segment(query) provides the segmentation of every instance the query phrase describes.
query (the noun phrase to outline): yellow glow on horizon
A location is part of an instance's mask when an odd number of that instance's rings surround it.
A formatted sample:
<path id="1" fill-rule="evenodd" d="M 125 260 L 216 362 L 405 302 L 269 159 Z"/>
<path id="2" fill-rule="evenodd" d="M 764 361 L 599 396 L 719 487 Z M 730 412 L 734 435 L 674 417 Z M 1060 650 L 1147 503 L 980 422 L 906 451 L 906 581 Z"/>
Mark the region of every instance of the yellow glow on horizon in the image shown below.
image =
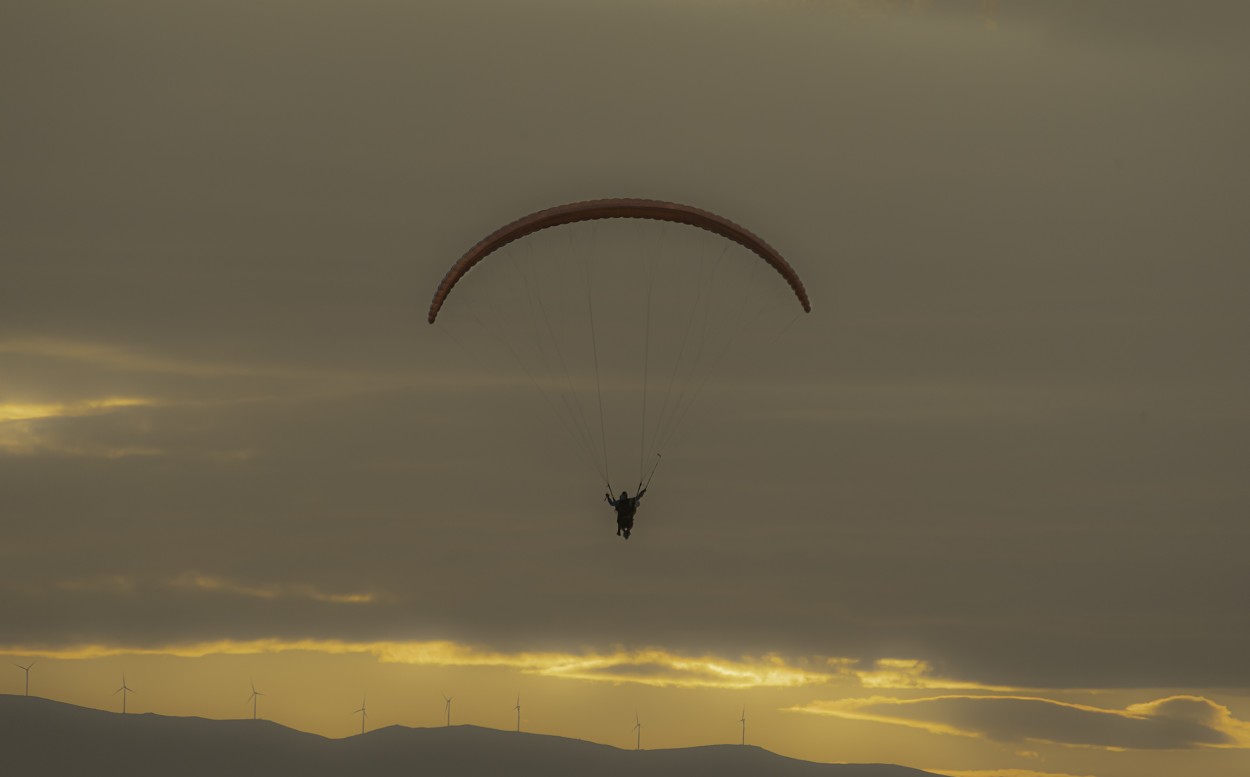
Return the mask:
<path id="1" fill-rule="evenodd" d="M 1212 719 L 1201 721 L 1205 726 L 1228 736 L 1233 741 L 1227 744 L 1197 744 L 1201 748 L 1224 749 L 1250 748 L 1250 724 L 1236 719 L 1228 708 L 1197 696 L 1177 695 L 1129 706 L 1122 710 L 1101 707 L 1034 696 L 1011 695 L 978 696 L 968 695 L 945 695 L 933 697 L 908 699 L 879 696 L 813 702 L 788 708 L 787 711 L 906 726 L 934 733 L 973 738 L 986 738 L 984 733 L 950 724 L 891 715 L 883 711 L 867 711 L 873 707 L 904 707 L 921 703 L 951 700 L 1008 700 L 1041 703 L 1096 714 L 1113 716 L 1133 720 L 1145 721 L 1160 717 L 1159 710 L 1168 705 L 1174 705 L 1178 702 L 1192 702 L 1202 704 Z M 1117 746 L 1078 744 L 1031 738 L 1032 741 L 1117 752 L 1124 752 L 1126 748 Z"/>
<path id="2" fill-rule="evenodd" d="M 791 688 L 842 683 L 883 690 L 954 688 L 995 691 L 1010 690 L 932 677 L 929 663 L 910 659 L 890 659 L 876 662 L 872 669 L 860 670 L 850 658 L 827 658 L 796 662 L 775 654 L 730 659 L 713 655 L 684 655 L 656 647 L 576 652 L 546 651 L 503 651 L 446 640 L 398 641 L 389 640 L 363 641 L 264 638 L 253 640 L 215 640 L 151 646 L 83 644 L 60 647 L 0 646 L 0 654 L 80 660 L 131 655 L 194 658 L 216 655 L 252 655 L 303 652 L 331 655 L 361 654 L 374 656 L 380 663 L 454 667 L 500 667 L 551 678 L 658 687 L 739 689 L 756 688 Z M 371 605 L 379 601 L 374 593 L 326 593 L 304 585 L 247 585 L 207 575 L 191 574 L 170 581 L 170 586 L 224 592 L 264 599 L 299 597 L 340 604 Z M 815 701 L 791 711 L 893 723 L 904 722 L 887 715 L 873 715 L 858 708 L 877 703 L 899 703 L 896 697 L 875 696 L 834 702 Z M 129 592 L 134 582 L 116 577 L 64 582 L 61 587 Z M 933 730 L 927 722 L 907 721 L 908 725 Z M 942 727 L 941 733 L 964 733 Z M 1028 698 L 1020 696 L 1002 696 L 993 698 Z M 945 696 L 935 698 L 986 698 Z"/>
<path id="3" fill-rule="evenodd" d="M 790 665 L 777 655 L 736 661 L 710 656 L 681 656 L 661 649 L 621 650 L 605 653 L 517 652 L 511 653 L 481 649 L 448 641 L 399 642 L 395 641 L 357 642 L 306 639 L 302 640 L 263 639 L 248 641 L 225 640 L 146 647 L 90 644 L 56 648 L 13 645 L 0 648 L 0 654 L 69 660 L 81 660 L 130 655 L 198 658 L 213 655 L 269 654 L 300 651 L 332 655 L 371 654 L 381 663 L 458 667 L 505 667 L 540 676 L 617 684 L 628 683 L 658 687 L 742 689 L 760 687 L 784 688 L 828 683 L 837 678 L 834 674 L 810 671 Z"/>
<path id="4" fill-rule="evenodd" d="M 814 701 L 807 704 L 790 707 L 787 711 L 853 720 L 901 725 L 933 733 L 972 738 L 985 738 L 980 732 L 975 732 L 936 722 L 897 717 L 864 711 L 863 708 L 879 705 L 899 705 L 917 701 L 931 701 L 935 699 L 970 698 L 979 698 L 973 697 L 943 696 L 917 700 L 908 700 L 884 696 L 844 699 L 833 701 Z"/>

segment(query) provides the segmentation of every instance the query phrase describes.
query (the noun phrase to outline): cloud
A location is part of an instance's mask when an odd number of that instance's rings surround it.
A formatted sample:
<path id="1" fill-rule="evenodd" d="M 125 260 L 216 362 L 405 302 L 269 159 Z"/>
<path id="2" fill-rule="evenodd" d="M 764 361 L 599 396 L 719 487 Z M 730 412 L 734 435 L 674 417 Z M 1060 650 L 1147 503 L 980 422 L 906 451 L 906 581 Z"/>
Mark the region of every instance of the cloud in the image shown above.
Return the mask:
<path id="1" fill-rule="evenodd" d="M 54 433 L 45 422 L 107 415 L 130 409 L 151 406 L 157 404 L 154 400 L 138 397 L 103 397 L 67 402 L 0 402 L 0 452 L 16 454 L 48 453 L 113 458 L 160 455 L 165 452 L 158 447 L 138 445 L 115 444 Z"/>
<path id="2" fill-rule="evenodd" d="M 987 685 L 939 676 L 929 662 L 917 659 L 904 659 L 888 658 L 876 660 L 869 669 L 854 669 L 850 670 L 864 688 L 885 689 L 950 689 L 994 691 L 1009 691 L 1018 689 Z"/>
<path id="3" fill-rule="evenodd" d="M 287 377 L 308 375 L 307 371 L 302 372 L 269 365 L 245 365 L 152 355 L 141 350 L 103 343 L 40 337 L 10 338 L 0 342 L 0 354 L 40 357 L 88 364 L 111 371 L 124 372 L 170 374 L 200 377 L 212 377 L 226 375 L 253 375 Z"/>
<path id="4" fill-rule="evenodd" d="M 547 677 L 598 682 L 631 683 L 656 687 L 719 688 L 793 687 L 830 682 L 834 675 L 804 668 L 774 656 L 730 660 L 713 656 L 687 656 L 657 648 L 577 653 L 555 652 L 505 652 L 447 641 L 398 642 L 394 641 L 355 642 L 311 639 L 260 639 L 256 640 L 222 640 L 146 647 L 97 644 L 85 644 L 46 649 L 25 645 L 0 646 L 0 654 L 76 660 L 125 655 L 162 655 L 195 658 L 213 655 L 249 655 L 303 651 L 330 654 L 371 654 L 384 663 L 441 666 L 508 667 Z"/>
<path id="5" fill-rule="evenodd" d="M 1250 748 L 1250 723 L 1235 719 L 1228 708 L 1201 697 L 1181 695 L 1129 706 L 1122 711 L 1023 696 L 947 696 L 905 700 L 880 697 L 834 701 L 819 701 L 790 709 L 799 712 L 898 724 L 943 734 L 990 739 L 1003 742 L 1037 742 L 1114 750 L 1190 749 L 1207 747 Z"/>
<path id="6" fill-rule="evenodd" d="M 551 676 L 618 682 L 631 682 L 660 686 L 738 688 L 758 687 L 792 687 L 831 682 L 836 675 L 818 671 L 812 671 L 788 664 L 781 658 L 774 656 L 746 660 L 732 661 L 714 657 L 686 657 L 655 649 L 636 651 L 621 651 L 608 655 L 595 655 L 568 661 L 546 669 L 542 673 Z"/>
<path id="7" fill-rule="evenodd" d="M 62 417 L 70 417 L 87 415 L 105 412 L 118 408 L 132 407 L 154 404 L 151 400 L 135 397 L 106 397 L 99 399 L 92 399 L 75 402 L 35 403 L 0 403 L 0 423 Z"/>
<path id="8" fill-rule="evenodd" d="M 169 585 L 175 588 L 190 589 L 213 592 L 221 592 L 258 599 L 305 598 L 320 602 L 343 604 L 368 604 L 377 601 L 378 597 L 375 593 L 327 593 L 307 584 L 268 584 L 250 585 L 227 579 L 208 575 L 190 573 L 171 580 Z"/>
<path id="9" fill-rule="evenodd" d="M 1001 36 L 860 23 L 805 14 L 709 14 L 697 3 L 640 4 L 605 15 L 555 4 L 489 3 L 492 24 L 445 4 L 402 4 L 373 15 L 325 9 L 300 13 L 301 30 L 354 30 L 340 49 L 284 39 L 246 14 L 101 14 L 86 26 L 33 4 L 12 55 L 44 63 L 92 62 L 92 68 L 30 67 L 5 148 L 43 149 L 10 159 L 0 390 L 36 404 L 114 396 L 158 397 L 163 405 L 28 422 L 39 442 L 100 455 L 6 456 L 0 471 L 5 534 L 0 582 L 89 577 L 122 569 L 152 581 L 199 569 L 242 580 L 241 569 L 327 591 L 396 591 L 406 604 L 366 607 L 143 587 L 138 596 L 1 597 L 0 620 L 14 642 L 158 644 L 228 638 L 452 638 L 497 646 L 661 645 L 684 654 L 922 656 L 947 675 L 993 686 L 1250 687 L 1244 596 L 1244 386 L 1244 222 L 1236 208 L 1244 115 L 1243 72 L 1105 50 L 1099 41 L 1145 25 L 1169 38 L 1172 15 L 1193 17 L 1195 42 L 1245 27 L 1158 1 L 1036 7 L 1073 31 L 1089 13 L 1101 21 L 1088 46 L 1057 48 L 1004 15 Z M 786 395 L 755 389 L 701 396 L 682 449 L 667 455 L 634 541 L 620 549 L 589 473 L 535 391 L 501 383 L 516 376 L 510 360 L 480 358 L 422 322 L 429 293 L 452 260 L 488 229 L 532 208 L 601 194 L 601 182 L 709 207 L 759 230 L 796 262 L 819 304 L 766 353 L 729 362 Z M 398 370 L 415 388 L 361 400 L 303 401 L 303 393 L 362 390 Z M 932 674 L 886 666 L 864 670 L 865 687 L 939 688 Z M 342 89 L 356 110 L 325 113 L 326 90 Z M 290 109 L 270 111 L 267 94 L 290 95 Z M 279 47 L 300 67 L 267 67 Z M 653 55 L 639 63 L 633 39 L 645 39 Z M 256 395 L 302 400 L 226 404 Z M 101 83 L 126 86 L 100 102 Z M 449 75 L 448 60 L 476 63 Z"/>

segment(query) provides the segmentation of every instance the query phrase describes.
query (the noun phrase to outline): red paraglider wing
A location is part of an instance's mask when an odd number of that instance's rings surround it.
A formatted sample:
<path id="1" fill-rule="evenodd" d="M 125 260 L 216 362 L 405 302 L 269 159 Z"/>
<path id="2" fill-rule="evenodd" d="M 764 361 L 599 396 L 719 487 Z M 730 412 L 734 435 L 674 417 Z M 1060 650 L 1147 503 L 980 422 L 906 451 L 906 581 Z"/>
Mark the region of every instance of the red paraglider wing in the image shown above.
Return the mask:
<path id="1" fill-rule="evenodd" d="M 428 320 L 432 325 L 447 297 L 460 278 L 479 262 L 500 248 L 522 237 L 544 229 L 578 222 L 619 218 L 642 219 L 675 222 L 707 230 L 741 245 L 756 254 L 776 270 L 787 282 L 805 311 L 810 313 L 810 304 L 804 285 L 794 270 L 778 252 L 751 232 L 729 220 L 707 211 L 681 204 L 645 199 L 601 199 L 563 205 L 535 212 L 500 228 L 473 246 L 452 266 L 438 286 L 429 309 Z"/>

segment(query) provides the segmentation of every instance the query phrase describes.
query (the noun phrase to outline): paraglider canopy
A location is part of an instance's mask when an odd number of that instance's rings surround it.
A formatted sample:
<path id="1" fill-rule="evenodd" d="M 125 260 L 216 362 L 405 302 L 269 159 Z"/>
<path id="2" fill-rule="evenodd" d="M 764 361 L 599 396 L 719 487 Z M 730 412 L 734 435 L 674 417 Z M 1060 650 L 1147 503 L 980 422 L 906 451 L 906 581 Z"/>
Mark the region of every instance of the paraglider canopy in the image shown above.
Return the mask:
<path id="1" fill-rule="evenodd" d="M 760 238 L 734 222 L 705 210 L 672 202 L 644 199 L 616 198 L 578 202 L 537 211 L 504 226 L 484 238 L 466 252 L 446 274 L 435 292 L 428 314 L 428 323 L 433 324 L 450 291 L 473 266 L 507 244 L 541 230 L 578 222 L 620 218 L 675 222 L 703 229 L 731 240 L 750 250 L 774 268 L 790 286 L 805 312 L 810 312 L 811 308 L 805 287 L 795 271 L 779 253 Z"/>

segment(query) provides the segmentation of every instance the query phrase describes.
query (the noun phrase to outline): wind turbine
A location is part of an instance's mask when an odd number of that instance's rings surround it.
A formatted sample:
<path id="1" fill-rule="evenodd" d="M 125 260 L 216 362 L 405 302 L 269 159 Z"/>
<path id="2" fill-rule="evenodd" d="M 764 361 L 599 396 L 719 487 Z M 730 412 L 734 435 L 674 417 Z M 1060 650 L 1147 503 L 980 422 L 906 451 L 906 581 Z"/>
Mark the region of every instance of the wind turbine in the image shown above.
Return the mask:
<path id="1" fill-rule="evenodd" d="M 365 697 L 362 697 L 362 706 L 351 714 L 356 714 L 358 713 L 362 715 L 361 726 L 361 734 L 365 734 L 365 726 L 367 715 L 365 700 Z"/>
<path id="2" fill-rule="evenodd" d="M 135 692 L 127 686 L 124 673 L 123 674 L 123 681 L 120 688 L 114 691 L 113 695 L 119 693 L 123 693 L 123 705 L 122 714 L 126 714 L 126 702 L 128 693 Z"/>
<path id="3" fill-rule="evenodd" d="M 635 718 L 636 716 L 636 725 L 633 730 L 637 732 L 636 737 L 636 751 L 640 751 L 641 723 L 636 709 Z"/>
<path id="4" fill-rule="evenodd" d="M 446 726 L 450 726 L 450 719 L 451 703 L 455 696 L 446 696 L 444 693 L 445 704 Z"/>
<path id="5" fill-rule="evenodd" d="M 31 663 L 25 666 L 18 664 L 14 664 L 19 668 L 23 669 L 25 673 L 25 696 L 29 696 L 29 671 L 37 661 L 31 661 Z"/>
<path id="6" fill-rule="evenodd" d="M 741 744 L 745 746 L 745 725 L 746 721 L 745 712 L 745 708 L 744 706 L 740 720 L 742 727 L 742 737 Z"/>
<path id="7" fill-rule="evenodd" d="M 517 714 L 517 719 L 516 730 L 519 734 L 520 731 L 521 715 L 521 707 L 519 699 L 519 693 L 518 693 L 516 706 L 514 708 Z"/>
<path id="8" fill-rule="evenodd" d="M 251 683 L 252 692 L 249 700 L 253 705 L 253 720 L 257 720 L 257 705 L 258 697 L 265 695 L 255 689 L 254 682 Z"/>

